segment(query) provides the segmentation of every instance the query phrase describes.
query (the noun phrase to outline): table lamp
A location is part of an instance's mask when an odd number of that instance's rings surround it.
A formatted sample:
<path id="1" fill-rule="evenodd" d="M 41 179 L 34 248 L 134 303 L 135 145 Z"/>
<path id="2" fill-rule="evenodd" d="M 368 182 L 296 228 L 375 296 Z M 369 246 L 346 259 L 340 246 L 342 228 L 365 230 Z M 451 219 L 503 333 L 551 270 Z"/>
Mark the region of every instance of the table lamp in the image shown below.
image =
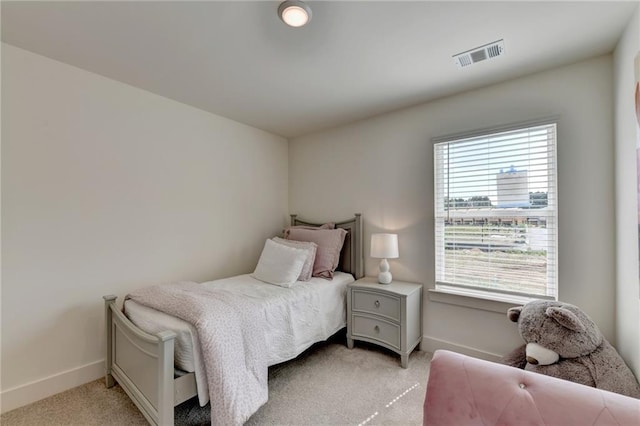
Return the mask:
<path id="1" fill-rule="evenodd" d="M 387 259 L 400 257 L 399 256 L 397 234 L 379 233 L 371 234 L 371 257 L 381 259 L 379 266 L 378 282 L 382 284 L 388 284 L 392 282 L 392 277 Z"/>

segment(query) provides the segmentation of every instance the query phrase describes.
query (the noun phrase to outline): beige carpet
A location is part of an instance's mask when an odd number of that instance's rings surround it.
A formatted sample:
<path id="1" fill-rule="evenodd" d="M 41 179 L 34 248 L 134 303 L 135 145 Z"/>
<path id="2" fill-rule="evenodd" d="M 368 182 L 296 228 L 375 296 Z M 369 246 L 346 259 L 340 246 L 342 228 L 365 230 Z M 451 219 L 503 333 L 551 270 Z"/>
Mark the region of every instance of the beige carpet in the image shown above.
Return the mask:
<path id="1" fill-rule="evenodd" d="M 346 349 L 343 335 L 315 346 L 296 359 L 269 369 L 269 401 L 248 420 L 249 425 L 422 425 L 422 404 L 423 404 L 431 354 L 417 351 L 411 354 L 407 370 L 399 367 L 399 356 L 378 347 L 358 342 L 353 350 Z M 99 380 L 4 414 L 0 418 L 1 425 L 147 425 L 146 421 L 119 386 L 109 389 Z M 209 407 L 200 408 L 194 399 L 176 407 L 176 425 L 200 425 L 209 423 Z"/>

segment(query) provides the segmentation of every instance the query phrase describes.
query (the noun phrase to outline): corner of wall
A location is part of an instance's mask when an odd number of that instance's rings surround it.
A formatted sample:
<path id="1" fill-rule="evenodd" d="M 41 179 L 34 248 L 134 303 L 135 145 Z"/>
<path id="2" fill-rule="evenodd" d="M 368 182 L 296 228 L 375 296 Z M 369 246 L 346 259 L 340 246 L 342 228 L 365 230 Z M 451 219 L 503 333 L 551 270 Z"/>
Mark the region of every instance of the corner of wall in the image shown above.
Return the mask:
<path id="1" fill-rule="evenodd" d="M 616 325 L 615 323 L 617 349 L 638 378 L 640 378 L 640 291 L 638 237 L 638 221 L 637 176 L 639 172 L 635 153 L 640 147 L 640 125 L 635 118 L 633 93 L 637 78 L 633 73 L 640 73 L 640 64 L 634 62 L 640 53 L 640 7 L 638 5 L 614 51 L 615 138 L 614 142 L 615 158 L 615 205 L 616 239 L 615 245 L 616 255 Z"/>

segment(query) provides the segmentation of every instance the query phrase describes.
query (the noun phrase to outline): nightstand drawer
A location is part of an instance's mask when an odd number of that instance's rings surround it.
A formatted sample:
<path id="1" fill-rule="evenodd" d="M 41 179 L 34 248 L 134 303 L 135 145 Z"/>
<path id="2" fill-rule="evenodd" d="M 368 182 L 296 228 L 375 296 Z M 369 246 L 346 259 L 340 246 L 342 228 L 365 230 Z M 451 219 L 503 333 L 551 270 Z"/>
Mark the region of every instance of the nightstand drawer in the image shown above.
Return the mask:
<path id="1" fill-rule="evenodd" d="M 356 336 L 366 337 L 383 342 L 397 349 L 400 349 L 400 326 L 383 320 L 354 314 L 352 319 L 353 321 L 353 335 Z"/>
<path id="2" fill-rule="evenodd" d="M 370 313 L 384 316 L 397 321 L 400 321 L 400 298 L 389 295 L 358 289 L 353 289 L 352 291 L 353 303 L 352 310 L 357 311 Z"/>

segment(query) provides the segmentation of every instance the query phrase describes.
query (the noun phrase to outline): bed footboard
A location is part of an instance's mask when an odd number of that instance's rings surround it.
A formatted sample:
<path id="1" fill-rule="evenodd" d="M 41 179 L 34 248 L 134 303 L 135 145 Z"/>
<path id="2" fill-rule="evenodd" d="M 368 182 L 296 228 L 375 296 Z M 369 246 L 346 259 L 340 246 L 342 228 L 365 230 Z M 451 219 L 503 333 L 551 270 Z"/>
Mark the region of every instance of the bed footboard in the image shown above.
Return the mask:
<path id="1" fill-rule="evenodd" d="M 153 335 L 144 332 L 139 329 L 117 308 L 115 295 L 103 296 L 105 303 L 105 311 L 107 346 L 106 351 L 106 372 L 105 379 L 107 387 L 112 387 L 116 380 L 151 424 L 163 425 L 174 425 L 174 341 L 176 334 L 170 331 L 166 331 Z"/>

